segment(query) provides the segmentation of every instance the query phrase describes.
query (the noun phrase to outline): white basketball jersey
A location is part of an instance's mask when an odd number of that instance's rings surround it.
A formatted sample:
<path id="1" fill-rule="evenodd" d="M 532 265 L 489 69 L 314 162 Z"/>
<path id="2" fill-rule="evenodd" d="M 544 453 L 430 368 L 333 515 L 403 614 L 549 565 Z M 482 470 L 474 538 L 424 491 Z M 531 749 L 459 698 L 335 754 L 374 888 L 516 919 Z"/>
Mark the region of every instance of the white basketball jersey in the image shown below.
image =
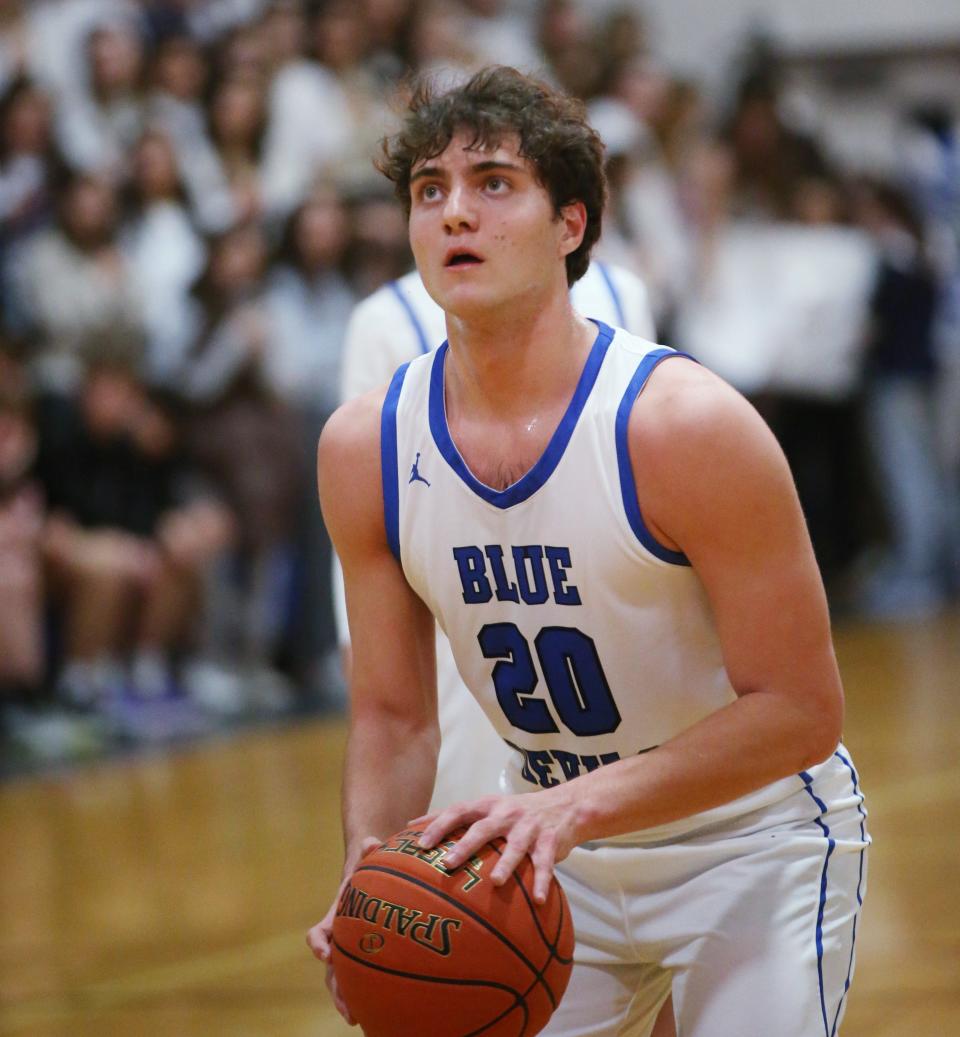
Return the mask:
<path id="1" fill-rule="evenodd" d="M 450 641 L 460 674 L 503 739 L 515 748 L 507 786 L 514 792 L 549 786 L 659 745 L 736 698 L 722 663 L 719 640 L 702 585 L 684 556 L 661 546 L 645 527 L 628 453 L 627 426 L 632 406 L 654 366 L 677 353 L 598 323 L 598 333 L 566 413 L 538 463 L 517 482 L 501 491 L 482 484 L 469 471 L 452 441 L 446 421 L 443 385 L 448 346 L 411 362 L 396 373 L 383 406 L 382 447 L 386 534 L 411 586 L 433 612 Z M 803 788 L 802 778 L 790 778 L 721 808 L 629 838 L 659 838 L 782 800 Z"/>
<path id="2" fill-rule="evenodd" d="M 388 383 L 395 370 L 406 361 L 440 346 L 446 335 L 445 314 L 427 292 L 416 270 L 379 289 L 356 306 L 345 336 L 342 369 L 345 400 Z M 431 810 L 496 791 L 511 751 L 487 724 L 472 696 L 465 690 L 443 633 L 437 639 L 438 718 L 441 731 L 441 745 Z M 647 338 L 655 333 L 644 284 L 627 269 L 595 259 L 571 290 L 571 302 L 577 311 Z M 338 572 L 334 581 L 334 603 L 340 644 L 350 644 L 342 579 Z"/>

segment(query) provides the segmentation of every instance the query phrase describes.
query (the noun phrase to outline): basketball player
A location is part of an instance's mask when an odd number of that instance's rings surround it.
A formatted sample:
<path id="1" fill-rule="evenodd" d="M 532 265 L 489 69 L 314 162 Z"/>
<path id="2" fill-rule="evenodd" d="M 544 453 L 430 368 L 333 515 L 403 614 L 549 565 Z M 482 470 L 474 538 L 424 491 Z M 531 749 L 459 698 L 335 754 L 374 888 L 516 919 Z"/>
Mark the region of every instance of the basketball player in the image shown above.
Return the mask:
<path id="1" fill-rule="evenodd" d="M 499 67 L 438 98 L 418 91 L 403 130 L 386 144 L 382 166 L 410 205 L 410 240 L 424 284 L 446 312 L 449 345 L 398 370 L 385 396 L 372 393 L 338 410 L 321 437 L 317 469 L 324 514 L 343 563 L 354 654 L 351 724 L 344 781 L 345 874 L 352 873 L 371 837 L 383 837 L 414 819 L 430 847 L 461 823 L 470 828 L 444 860 L 454 868 L 491 837 L 505 836 L 506 846 L 489 879 L 502 884 L 525 853 L 532 858 L 538 899 L 555 868 L 571 901 L 578 942 L 571 987 L 544 1033 L 554 1037 L 604 1037 L 650 1026 L 672 983 L 678 1033 L 695 1037 L 831 1035 L 838 1030 L 849 987 L 868 841 L 856 772 L 840 740 L 843 705 L 823 590 L 785 460 L 762 421 L 733 389 L 681 355 L 577 316 L 567 295 L 600 232 L 604 192 L 600 144 L 576 103 L 510 70 Z M 450 638 L 459 670 L 500 734 L 515 747 L 510 793 L 487 796 L 422 817 L 434 779 L 437 743 L 433 615 Z M 309 935 L 315 955 L 327 959 L 333 908 Z"/>
<path id="2" fill-rule="evenodd" d="M 346 332 L 343 357 L 342 398 L 349 401 L 388 382 L 397 367 L 441 345 L 446 337 L 445 313 L 429 294 L 418 272 L 414 271 L 388 283 L 360 302 L 353 311 Z M 438 810 L 453 803 L 498 791 L 500 778 L 514 752 L 486 720 L 479 705 L 462 682 L 446 636 L 437 627 L 436 650 L 438 723 L 440 739 L 435 781 L 428 809 Z M 627 330 L 644 339 L 653 340 L 655 331 L 645 286 L 637 276 L 621 266 L 592 259 L 583 276 L 569 288 L 573 310 Z M 349 633 L 340 565 L 334 560 L 334 606 L 345 672 L 350 670 Z M 668 997 L 651 1037 L 675 1037 L 671 1002 Z M 428 482 L 418 473 L 418 456 L 411 470 L 410 481 Z"/>

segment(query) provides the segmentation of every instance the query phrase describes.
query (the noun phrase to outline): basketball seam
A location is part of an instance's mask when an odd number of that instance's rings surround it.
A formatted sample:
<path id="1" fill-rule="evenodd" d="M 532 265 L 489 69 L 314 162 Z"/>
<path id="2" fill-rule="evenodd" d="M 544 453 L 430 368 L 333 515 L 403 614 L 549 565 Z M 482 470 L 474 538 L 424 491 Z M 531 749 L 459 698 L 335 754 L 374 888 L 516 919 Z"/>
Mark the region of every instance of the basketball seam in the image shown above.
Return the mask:
<path id="1" fill-rule="evenodd" d="M 461 1035 L 461 1037 L 477 1037 L 508 1016 L 515 1008 L 519 1006 L 523 1013 L 523 1020 L 519 1033 L 519 1037 L 525 1037 L 527 1028 L 529 1021 L 529 1010 L 526 1004 L 525 995 L 521 995 L 515 1004 L 510 1006 L 483 1026 L 466 1034 Z"/>
<path id="2" fill-rule="evenodd" d="M 551 953 L 551 957 L 564 964 L 572 964 L 573 958 L 565 958 L 556 953 L 557 946 L 565 913 L 566 901 L 565 897 L 561 897 L 561 914 L 556 937 L 552 944 L 543 929 L 539 917 L 531 900 L 528 890 L 514 870 L 512 877 L 521 891 L 530 911 L 533 921 L 544 944 Z M 492 842 L 488 844 L 493 852 L 499 856 L 503 856 L 497 846 Z"/>
<path id="3" fill-rule="evenodd" d="M 524 994 L 496 981 L 453 977 L 439 977 L 401 970 L 369 961 L 350 952 L 335 939 L 331 941 L 335 949 L 347 958 L 365 967 L 402 978 L 447 985 L 482 987 L 497 989 L 505 992 L 514 998 L 513 1003 L 496 1017 L 478 1029 L 462 1035 L 462 1037 L 475 1037 L 499 1021 L 519 1006 L 523 1012 L 524 1020 L 520 1035 L 525 1033 L 529 1015 Z"/>

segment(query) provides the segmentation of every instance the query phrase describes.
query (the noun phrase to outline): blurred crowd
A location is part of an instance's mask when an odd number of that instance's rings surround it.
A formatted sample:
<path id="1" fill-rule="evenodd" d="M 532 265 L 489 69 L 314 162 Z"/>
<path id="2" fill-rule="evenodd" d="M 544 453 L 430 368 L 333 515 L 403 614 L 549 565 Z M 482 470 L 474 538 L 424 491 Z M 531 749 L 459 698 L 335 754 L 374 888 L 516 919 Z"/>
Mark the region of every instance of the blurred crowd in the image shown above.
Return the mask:
<path id="1" fill-rule="evenodd" d="M 834 605 L 867 615 L 897 618 L 930 615 L 958 593 L 957 476 L 960 458 L 960 149 L 952 112 L 934 104 L 903 113 L 903 160 L 882 179 L 838 167 L 818 141 L 815 123 L 785 101 L 775 59 L 758 49 L 731 73 L 729 97 L 712 98 L 656 60 L 635 4 L 597 14 L 572 0 L 512 4 L 491 0 L 36 0 L 0 4 L 0 700 L 7 744 L 41 756 L 73 755 L 109 742 L 166 737 L 339 700 L 340 685 L 329 594 L 330 550 L 315 501 L 313 462 L 317 434 L 339 399 L 340 349 L 354 302 L 411 268 L 403 215 L 370 161 L 382 136 L 392 130 L 415 71 L 450 81 L 490 62 L 516 64 L 582 97 L 607 146 L 611 201 L 599 254 L 640 273 L 648 287 L 661 341 L 689 350 L 739 385 L 762 410 L 788 453 Z"/>

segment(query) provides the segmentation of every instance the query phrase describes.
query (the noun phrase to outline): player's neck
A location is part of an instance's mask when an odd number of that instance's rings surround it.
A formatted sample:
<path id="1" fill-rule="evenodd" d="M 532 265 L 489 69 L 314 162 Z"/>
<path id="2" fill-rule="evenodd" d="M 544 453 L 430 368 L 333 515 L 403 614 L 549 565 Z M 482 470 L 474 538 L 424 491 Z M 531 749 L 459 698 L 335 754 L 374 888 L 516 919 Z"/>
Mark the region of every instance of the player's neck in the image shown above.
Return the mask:
<path id="1" fill-rule="evenodd" d="M 450 347 L 445 388 L 449 407 L 453 403 L 478 415 L 489 410 L 495 417 L 506 418 L 515 412 L 527 414 L 541 401 L 547 404 L 571 396 L 596 334 L 596 328 L 573 311 L 567 293 L 555 296 L 547 305 L 526 308 L 508 307 L 479 319 L 463 319 L 447 314 L 447 328 Z"/>

